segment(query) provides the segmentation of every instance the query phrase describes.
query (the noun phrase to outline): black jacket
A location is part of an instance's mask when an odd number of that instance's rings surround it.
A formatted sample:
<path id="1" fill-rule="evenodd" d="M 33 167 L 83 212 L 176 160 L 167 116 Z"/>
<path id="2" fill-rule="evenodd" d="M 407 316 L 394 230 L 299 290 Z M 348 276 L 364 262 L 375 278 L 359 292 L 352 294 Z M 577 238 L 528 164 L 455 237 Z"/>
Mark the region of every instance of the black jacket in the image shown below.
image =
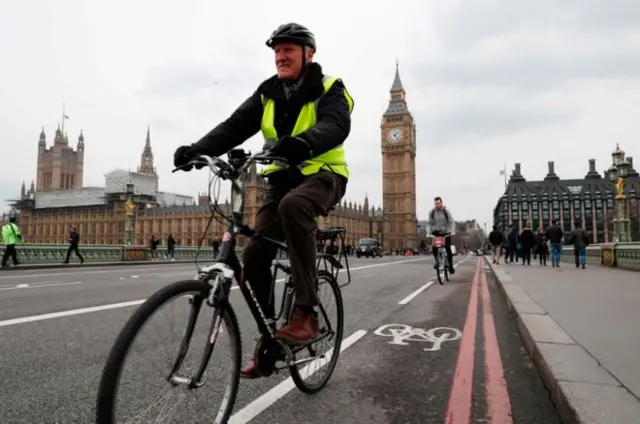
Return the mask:
<path id="1" fill-rule="evenodd" d="M 520 236 L 520 242 L 523 248 L 524 249 L 528 250 L 532 249 L 535 244 L 535 240 L 536 240 L 535 236 L 533 232 L 530 228 L 524 228 L 521 233 Z"/>
<path id="2" fill-rule="evenodd" d="M 561 227 L 557 225 L 553 225 L 547 230 L 546 234 L 546 238 L 552 243 L 563 243 L 564 233 Z"/>
<path id="3" fill-rule="evenodd" d="M 498 246 L 502 245 L 505 240 L 504 234 L 500 231 L 498 230 L 492 230 L 489 235 L 489 241 L 492 246 Z"/>
<path id="4" fill-rule="evenodd" d="M 261 93 L 275 101 L 275 127 L 279 138 L 291 134 L 301 109 L 306 103 L 317 100 L 324 92 L 322 67 L 318 64 L 314 63 L 310 65 L 301 87 L 287 100 L 284 95 L 281 81 L 275 76 L 265 80 L 251 96 L 233 112 L 229 118 L 214 128 L 195 144 L 204 149 L 206 153 L 212 156 L 219 156 L 238 146 L 260 131 L 263 112 Z M 324 153 L 342 144 L 350 133 L 351 121 L 349 106 L 344 94 L 345 85 L 338 79 L 318 103 L 316 126 L 298 135 L 309 144 L 314 157 Z"/>

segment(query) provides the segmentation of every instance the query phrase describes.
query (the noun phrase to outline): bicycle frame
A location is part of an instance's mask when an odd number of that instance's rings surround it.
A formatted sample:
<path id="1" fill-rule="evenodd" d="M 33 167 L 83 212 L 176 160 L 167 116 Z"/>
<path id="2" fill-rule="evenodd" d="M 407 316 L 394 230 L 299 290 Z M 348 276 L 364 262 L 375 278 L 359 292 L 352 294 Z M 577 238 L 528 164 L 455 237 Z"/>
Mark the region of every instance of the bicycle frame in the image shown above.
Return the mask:
<path id="1" fill-rule="evenodd" d="M 196 278 L 206 281 L 213 280 L 209 300 L 210 305 L 222 306 L 228 300 L 234 277 L 237 282 L 241 292 L 258 327 L 267 344 L 276 343 L 275 324 L 286 312 L 288 320 L 293 303 L 293 285 L 291 281 L 291 271 L 289 266 L 275 261 L 269 301 L 272 302 L 278 270 L 287 273 L 280 311 L 277 315 L 271 318 L 267 317 L 261 306 L 249 281 L 244 281 L 242 266 L 235 250 L 237 242 L 235 237 L 242 235 L 248 238 L 257 235 L 275 245 L 278 249 L 287 251 L 287 245 L 281 241 L 259 234 L 255 230 L 244 223 L 245 182 L 249 166 L 253 163 L 268 163 L 274 161 L 281 161 L 286 163 L 286 159 L 278 157 L 268 157 L 264 151 L 252 156 L 237 148 L 236 153 L 242 152 L 243 157 L 236 157 L 233 164 L 213 159 L 207 156 L 200 156 L 216 175 L 231 182 L 232 194 L 231 204 L 232 212 L 219 252 L 212 265 L 206 266 L 201 268 Z M 333 256 L 318 254 L 318 260 L 325 259 L 337 268 L 343 267 Z M 326 322 L 329 323 L 324 307 L 320 304 L 320 309 Z M 313 343 L 331 334 L 331 328 L 328 333 L 309 342 Z M 307 345 L 294 349 L 293 354 Z"/>
<path id="2" fill-rule="evenodd" d="M 438 267 L 439 271 L 443 265 L 448 267 L 448 261 L 446 249 L 446 238 L 451 237 L 448 235 L 443 236 L 436 236 L 434 239 L 433 246 L 437 248 L 437 253 Z M 441 269 L 444 270 L 444 268 Z"/>

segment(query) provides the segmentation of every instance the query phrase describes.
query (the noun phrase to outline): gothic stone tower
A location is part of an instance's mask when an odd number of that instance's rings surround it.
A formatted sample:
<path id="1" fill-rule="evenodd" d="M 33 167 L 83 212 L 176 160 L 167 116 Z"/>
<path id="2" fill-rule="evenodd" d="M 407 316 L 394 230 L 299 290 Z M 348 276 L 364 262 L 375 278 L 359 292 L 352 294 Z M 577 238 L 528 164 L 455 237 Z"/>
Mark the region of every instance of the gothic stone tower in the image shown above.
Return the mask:
<path id="1" fill-rule="evenodd" d="M 53 146 L 47 149 L 46 144 L 46 136 L 43 128 L 40 134 L 38 145 L 38 149 L 36 187 L 36 191 L 72 190 L 82 188 L 83 184 L 84 148 L 84 137 L 82 131 L 79 136 L 76 150 L 69 146 L 69 141 L 66 133 L 63 135 L 58 125 L 55 135 Z"/>
<path id="2" fill-rule="evenodd" d="M 141 162 L 138 168 L 138 172 L 144 174 L 152 175 L 156 175 L 156 170 L 154 164 L 154 159 L 151 147 L 150 132 L 150 128 L 148 127 L 146 136 L 145 145 L 143 151 L 141 155 Z"/>
<path id="3" fill-rule="evenodd" d="M 385 218 L 384 227 L 384 249 L 417 248 L 417 224 L 415 167 L 416 145 L 416 130 L 414 121 L 405 101 L 406 94 L 400 78 L 398 66 L 396 62 L 396 73 L 390 92 L 390 101 L 381 123 L 381 145 L 383 168 L 383 209 Z"/>

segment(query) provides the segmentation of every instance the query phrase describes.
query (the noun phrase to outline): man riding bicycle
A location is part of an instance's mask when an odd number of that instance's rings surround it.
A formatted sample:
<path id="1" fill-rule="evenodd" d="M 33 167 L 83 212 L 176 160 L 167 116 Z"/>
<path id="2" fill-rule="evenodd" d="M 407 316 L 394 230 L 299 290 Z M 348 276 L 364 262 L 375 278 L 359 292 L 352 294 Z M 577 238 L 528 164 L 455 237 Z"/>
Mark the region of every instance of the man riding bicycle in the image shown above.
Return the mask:
<path id="1" fill-rule="evenodd" d="M 263 82 L 258 88 L 228 119 L 217 126 L 196 143 L 178 148 L 174 156 L 174 166 L 183 166 L 200 154 L 220 156 L 241 144 L 259 131 L 264 135 L 266 148 L 271 148 L 271 156 L 287 158 L 287 164 L 278 162 L 267 166 L 262 173 L 269 181 L 263 202 L 257 213 L 254 227 L 258 234 L 287 241 L 295 291 L 295 308 L 289 324 L 278 330 L 277 337 L 284 342 L 293 345 L 306 343 L 318 336 L 318 318 L 314 307 L 319 303 L 316 291 L 316 244 L 315 239 L 316 217 L 327 212 L 340 201 L 346 190 L 349 174 L 342 145 L 350 132 L 353 101 L 341 80 L 324 75 L 320 65 L 312 61 L 317 47 L 314 36 L 306 27 L 293 23 L 280 25 L 265 44 L 274 51 L 277 74 Z M 271 266 L 277 252 L 275 246 L 255 235 L 247 241 L 243 251 L 244 268 L 240 283 L 249 282 L 262 308 L 268 317 L 275 316 L 274 303 L 270 298 Z M 242 368 L 241 375 L 246 378 L 259 378 L 255 360 L 251 360 Z"/>
<path id="2" fill-rule="evenodd" d="M 448 208 L 444 207 L 442 199 L 439 196 L 434 198 L 434 208 L 430 211 L 428 224 L 429 232 L 433 237 L 442 237 L 447 236 L 445 239 L 445 246 L 449 268 L 449 273 L 454 275 L 455 271 L 453 264 L 453 256 L 451 248 L 451 240 L 450 235 L 455 232 L 455 222 Z M 433 246 L 432 250 L 436 263 L 433 268 L 438 270 L 438 251 L 437 247 Z"/>

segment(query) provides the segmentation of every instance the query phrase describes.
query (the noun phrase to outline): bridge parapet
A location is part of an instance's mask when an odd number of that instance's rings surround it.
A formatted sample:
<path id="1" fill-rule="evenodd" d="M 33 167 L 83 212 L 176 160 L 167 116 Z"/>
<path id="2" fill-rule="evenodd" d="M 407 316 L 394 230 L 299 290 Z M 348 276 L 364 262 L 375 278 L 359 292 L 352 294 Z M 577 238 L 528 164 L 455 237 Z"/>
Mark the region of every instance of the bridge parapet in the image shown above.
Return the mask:
<path id="1" fill-rule="evenodd" d="M 145 246 L 103 245 L 80 245 L 79 250 L 87 263 L 137 262 L 142 261 L 150 261 L 151 257 L 149 247 Z M 38 244 L 24 243 L 16 246 L 19 261 L 25 265 L 35 265 L 58 264 L 65 260 L 69 245 L 63 244 Z M 175 246 L 174 259 L 178 261 L 191 261 L 196 259 L 197 246 Z M 213 258 L 213 250 L 211 246 L 205 246 L 200 249 L 200 259 Z M 162 258 L 167 249 L 158 248 L 158 256 Z M 0 255 L 4 254 L 5 246 L 0 244 Z M 73 260 L 75 255 L 71 254 Z"/>
<path id="2" fill-rule="evenodd" d="M 588 246 L 586 250 L 586 260 L 588 264 L 605 266 L 629 270 L 640 271 L 640 242 L 633 242 L 629 243 L 606 243 Z M 572 246 L 563 246 L 562 262 L 573 262 L 574 250 Z"/>

